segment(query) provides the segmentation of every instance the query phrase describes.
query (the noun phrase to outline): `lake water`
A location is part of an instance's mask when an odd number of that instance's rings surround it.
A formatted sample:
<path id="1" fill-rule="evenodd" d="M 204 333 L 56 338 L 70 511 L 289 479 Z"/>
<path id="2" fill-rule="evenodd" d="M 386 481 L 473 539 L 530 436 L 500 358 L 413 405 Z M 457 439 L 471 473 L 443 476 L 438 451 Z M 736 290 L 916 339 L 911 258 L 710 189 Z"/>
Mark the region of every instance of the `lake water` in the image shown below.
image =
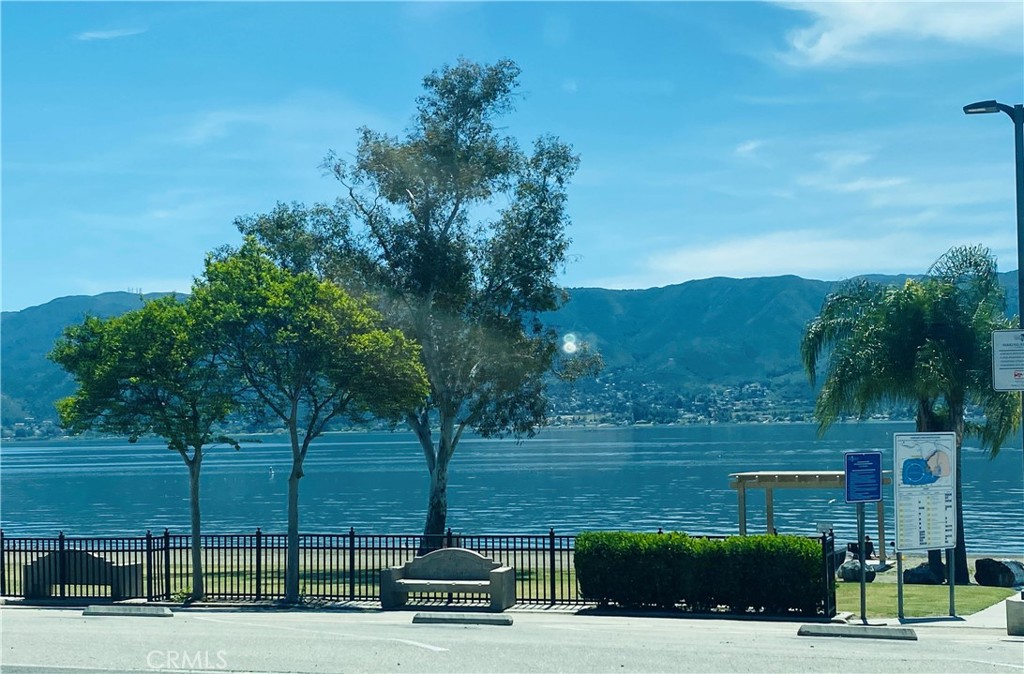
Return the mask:
<path id="1" fill-rule="evenodd" d="M 843 470 L 843 452 L 882 449 L 886 471 L 892 468 L 892 433 L 913 431 L 911 423 L 838 424 L 820 441 L 812 425 L 737 425 L 571 429 L 545 429 L 538 437 L 521 442 L 464 437 L 451 464 L 448 523 L 455 532 L 476 533 L 573 533 L 586 529 L 677 530 L 698 534 L 734 534 L 738 532 L 736 492 L 729 487 L 729 473 L 758 470 Z M 57 443 L 4 443 L 0 457 L 0 524 L 7 536 L 39 536 L 142 535 L 146 530 L 188 533 L 188 473 L 179 456 L 158 444 L 65 440 Z M 427 497 L 427 474 L 422 454 L 410 432 L 336 434 L 317 439 L 311 446 L 300 486 L 300 530 L 310 533 L 339 533 L 354 527 L 362 533 L 416 533 L 421 531 Z M 258 444 L 245 444 L 240 452 L 217 447 L 204 461 L 202 481 L 203 528 L 207 533 L 285 532 L 289 451 L 282 436 L 270 436 Z M 968 440 L 963 457 L 964 513 L 969 553 L 1024 555 L 1024 469 L 1019 441 L 992 460 Z M 845 504 L 840 490 L 781 490 L 775 494 L 776 527 L 783 533 L 814 534 L 816 522 L 831 521 L 840 540 L 855 539 L 855 506 Z M 748 491 L 748 528 L 755 532 L 765 525 L 763 490 Z M 892 511 L 888 511 L 887 531 L 893 535 Z"/>

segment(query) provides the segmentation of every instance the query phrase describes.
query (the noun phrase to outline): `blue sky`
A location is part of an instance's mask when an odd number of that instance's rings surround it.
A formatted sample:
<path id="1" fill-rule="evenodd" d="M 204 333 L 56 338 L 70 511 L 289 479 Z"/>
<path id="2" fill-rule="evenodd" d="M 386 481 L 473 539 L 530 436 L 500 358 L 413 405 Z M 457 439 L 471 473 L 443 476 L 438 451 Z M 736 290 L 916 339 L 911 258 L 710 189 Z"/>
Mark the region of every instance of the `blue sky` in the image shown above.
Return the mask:
<path id="1" fill-rule="evenodd" d="M 143 292 L 188 290 L 209 249 L 239 241 L 233 218 L 271 210 L 277 201 L 334 201 L 341 186 L 317 168 L 329 150 L 352 153 L 358 126 L 398 134 L 409 126 L 423 75 L 462 56 L 485 63 L 509 57 L 521 66 L 521 100 L 504 125 L 525 144 L 544 132 L 559 135 L 579 152 L 582 164 L 570 191 L 572 258 L 561 280 L 567 286 L 647 288 L 714 276 L 749 277 L 788 274 L 830 280 L 866 273 L 921 272 L 951 245 L 980 242 L 995 250 L 1003 270 L 1016 269 L 1013 127 L 1006 115 L 964 116 L 963 104 L 993 98 L 1009 104 L 1024 102 L 1024 11 L 1021 3 L 802 3 L 676 2 L 468 3 L 20 3 L 0 3 L 2 38 L 2 309 L 16 310 L 62 296 L 141 288 Z"/>

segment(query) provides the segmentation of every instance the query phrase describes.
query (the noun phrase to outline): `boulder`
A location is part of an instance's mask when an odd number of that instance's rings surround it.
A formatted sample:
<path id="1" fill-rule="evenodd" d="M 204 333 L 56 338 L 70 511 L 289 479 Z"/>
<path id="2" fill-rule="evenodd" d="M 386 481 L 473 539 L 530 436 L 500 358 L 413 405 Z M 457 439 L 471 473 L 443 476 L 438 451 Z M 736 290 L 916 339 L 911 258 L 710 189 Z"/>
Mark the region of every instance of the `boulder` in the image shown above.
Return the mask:
<path id="1" fill-rule="evenodd" d="M 976 561 L 975 581 L 980 585 L 998 587 L 1014 587 L 1024 585 L 1024 564 L 1018 561 L 1009 559 L 997 560 L 989 558 L 983 558 Z"/>
<path id="2" fill-rule="evenodd" d="M 859 560 L 851 560 L 844 563 L 839 569 L 839 575 L 842 580 L 846 582 L 860 582 L 861 573 L 861 569 Z M 865 578 L 866 582 L 871 582 L 876 578 L 876 573 L 869 565 L 865 565 L 866 569 Z"/>
<path id="3" fill-rule="evenodd" d="M 932 571 L 928 563 L 926 562 L 914 567 L 903 571 L 903 582 L 906 584 L 917 584 L 940 585 L 945 582 L 944 576 L 936 576 Z"/>

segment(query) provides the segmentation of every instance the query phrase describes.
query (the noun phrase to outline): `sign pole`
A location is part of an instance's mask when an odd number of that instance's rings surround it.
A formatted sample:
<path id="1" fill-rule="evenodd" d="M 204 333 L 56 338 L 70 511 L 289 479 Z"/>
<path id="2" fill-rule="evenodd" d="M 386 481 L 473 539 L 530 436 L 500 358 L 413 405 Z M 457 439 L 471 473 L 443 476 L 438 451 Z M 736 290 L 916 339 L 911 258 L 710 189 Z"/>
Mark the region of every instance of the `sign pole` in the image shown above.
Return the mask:
<path id="1" fill-rule="evenodd" d="M 865 544 L 865 523 L 864 502 L 857 502 L 857 509 L 858 552 L 860 568 L 860 603 L 862 624 L 867 625 L 866 614 L 866 573 Z"/>
<path id="2" fill-rule="evenodd" d="M 949 596 L 949 616 L 956 617 L 955 604 L 955 556 L 953 548 L 947 548 L 946 553 L 948 574 Z"/>
<path id="3" fill-rule="evenodd" d="M 860 598 L 862 623 L 867 626 L 866 611 L 866 560 L 865 521 L 864 504 L 868 502 L 882 502 L 882 457 L 881 452 L 849 452 L 844 455 L 845 502 L 856 504 L 858 549 L 858 557 L 860 569 Z"/>
<path id="4" fill-rule="evenodd" d="M 901 622 L 904 618 L 904 606 L 903 583 L 903 565 L 902 552 L 896 551 L 897 585 L 898 617 Z"/>

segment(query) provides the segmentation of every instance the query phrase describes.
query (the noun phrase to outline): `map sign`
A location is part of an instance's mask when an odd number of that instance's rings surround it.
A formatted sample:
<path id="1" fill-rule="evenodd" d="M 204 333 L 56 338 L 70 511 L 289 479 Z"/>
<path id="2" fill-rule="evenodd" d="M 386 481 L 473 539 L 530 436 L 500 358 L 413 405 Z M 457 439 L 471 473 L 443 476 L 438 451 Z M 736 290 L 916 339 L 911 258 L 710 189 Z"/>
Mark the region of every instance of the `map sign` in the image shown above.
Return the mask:
<path id="1" fill-rule="evenodd" d="M 894 433 L 894 498 L 897 551 L 913 551 L 952 548 L 956 543 L 955 454 L 956 445 L 955 432 L 943 433 Z"/>

